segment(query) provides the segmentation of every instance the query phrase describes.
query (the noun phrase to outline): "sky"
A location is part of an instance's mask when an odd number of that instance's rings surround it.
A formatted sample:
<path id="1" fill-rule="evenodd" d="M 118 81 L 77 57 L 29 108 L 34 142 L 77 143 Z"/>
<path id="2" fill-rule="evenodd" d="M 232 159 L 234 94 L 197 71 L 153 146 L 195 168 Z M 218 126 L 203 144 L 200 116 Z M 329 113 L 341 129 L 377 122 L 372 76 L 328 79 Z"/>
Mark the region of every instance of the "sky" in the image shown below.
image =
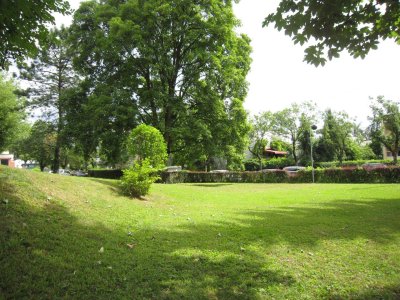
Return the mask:
<path id="1" fill-rule="evenodd" d="M 253 51 L 251 55 L 253 61 L 247 79 L 249 83 L 249 91 L 243 107 L 252 114 L 257 114 L 264 111 L 277 111 L 287 107 L 294 102 L 300 103 L 308 100 L 316 102 L 319 109 L 324 110 L 330 108 L 336 111 L 345 111 L 363 125 L 367 125 L 367 117 L 370 113 L 370 97 L 375 98 L 382 95 L 387 99 L 398 101 L 400 97 L 400 82 L 398 73 L 400 69 L 400 46 L 389 40 L 380 43 L 378 50 L 374 50 L 364 59 L 354 59 L 346 53 L 342 53 L 340 58 L 329 61 L 322 67 L 315 67 L 303 62 L 304 52 L 304 47 L 292 43 L 291 38 L 276 30 L 272 25 L 267 28 L 262 27 L 263 20 L 270 13 L 274 12 L 280 0 L 241 0 L 239 4 L 234 4 L 234 12 L 241 21 L 242 25 L 238 32 L 247 34 L 250 38 Z M 56 16 L 57 25 L 70 23 L 71 17 Z M 72 9 L 78 8 L 80 0 L 69 0 Z"/>

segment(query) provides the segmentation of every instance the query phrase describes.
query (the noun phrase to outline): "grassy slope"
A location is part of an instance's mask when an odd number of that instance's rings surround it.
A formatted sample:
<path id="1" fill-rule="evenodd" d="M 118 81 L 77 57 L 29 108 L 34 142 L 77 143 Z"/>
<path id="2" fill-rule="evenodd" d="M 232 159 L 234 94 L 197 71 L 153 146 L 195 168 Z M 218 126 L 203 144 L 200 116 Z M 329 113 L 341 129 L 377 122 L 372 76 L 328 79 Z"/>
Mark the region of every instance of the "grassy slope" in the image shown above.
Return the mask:
<path id="1" fill-rule="evenodd" d="M 107 299 L 142 298 L 157 299 L 206 298 L 210 299 L 317 298 L 375 298 L 396 299 L 400 298 L 400 185 L 287 185 L 239 184 L 155 185 L 150 196 L 145 200 L 134 200 L 118 195 L 116 181 L 86 178 L 67 177 L 1 168 L 0 174 L 0 298 L 56 298 Z M 102 246 L 105 252 L 98 252 Z"/>

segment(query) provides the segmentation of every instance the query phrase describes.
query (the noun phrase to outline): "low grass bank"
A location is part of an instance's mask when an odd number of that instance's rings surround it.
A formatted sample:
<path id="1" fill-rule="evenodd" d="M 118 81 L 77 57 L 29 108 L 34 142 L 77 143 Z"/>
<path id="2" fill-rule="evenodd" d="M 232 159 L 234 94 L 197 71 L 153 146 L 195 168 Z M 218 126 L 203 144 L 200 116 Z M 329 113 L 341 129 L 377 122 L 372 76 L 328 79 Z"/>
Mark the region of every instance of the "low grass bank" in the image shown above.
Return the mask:
<path id="1" fill-rule="evenodd" d="M 312 298 L 395 299 L 400 298 L 400 185 L 370 184 L 320 184 L 316 185 L 260 184 L 202 184 L 154 185 L 148 198 L 140 200 L 123 197 L 118 192 L 116 181 L 102 179 L 69 177 L 0 168 L 0 298 L 157 299 L 308 299 Z"/>

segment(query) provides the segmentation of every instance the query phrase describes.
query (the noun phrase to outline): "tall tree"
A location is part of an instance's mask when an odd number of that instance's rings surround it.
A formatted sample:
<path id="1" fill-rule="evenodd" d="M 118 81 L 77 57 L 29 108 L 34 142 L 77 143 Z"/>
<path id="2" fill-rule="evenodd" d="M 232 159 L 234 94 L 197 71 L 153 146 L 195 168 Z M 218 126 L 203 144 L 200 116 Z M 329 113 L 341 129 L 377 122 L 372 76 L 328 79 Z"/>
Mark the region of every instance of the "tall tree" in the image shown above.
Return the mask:
<path id="1" fill-rule="evenodd" d="M 382 39 L 391 38 L 400 44 L 400 27 L 399 23 L 400 13 L 400 2 L 396 0 L 370 0 L 366 1 L 360 0 L 327 0 L 323 1 L 315 0 L 281 0 L 275 13 L 268 15 L 264 21 L 263 27 L 273 23 L 278 30 L 285 30 L 285 34 L 291 37 L 295 44 L 307 44 L 304 60 L 317 66 L 326 64 L 327 57 L 330 61 L 333 57 L 339 57 L 339 53 L 347 49 L 351 56 L 364 58 L 371 49 L 377 49 L 379 43 Z"/>
<path id="2" fill-rule="evenodd" d="M 260 170 L 262 170 L 262 160 L 264 157 L 265 149 L 268 143 L 267 136 L 272 132 L 274 121 L 274 116 L 272 112 L 267 111 L 254 116 L 250 121 L 251 129 L 249 135 L 250 143 L 248 149 L 252 155 L 258 159 L 260 166 Z"/>
<path id="3" fill-rule="evenodd" d="M 166 141 L 168 154 L 179 158 L 185 150 L 195 152 L 195 147 L 202 147 L 201 153 L 208 156 L 230 153 L 233 158 L 236 154 L 229 146 L 235 141 L 227 139 L 219 140 L 221 136 L 227 136 L 231 133 L 238 133 L 238 138 L 243 142 L 247 132 L 240 124 L 234 122 L 236 117 L 242 115 L 239 111 L 247 91 L 246 75 L 250 64 L 250 52 L 249 39 L 244 35 L 238 36 L 233 29 L 239 24 L 233 14 L 231 1 L 213 0 L 202 0 L 194 2 L 187 0 L 152 0 L 146 1 L 132 0 L 124 2 L 105 0 L 98 3 L 94 1 L 83 3 L 75 14 L 72 29 L 74 33 L 75 47 L 78 54 L 75 61 L 81 72 L 89 76 L 94 88 L 95 101 L 102 101 L 102 107 L 113 107 L 113 110 L 103 110 L 104 117 L 111 123 L 118 123 L 122 126 L 112 128 L 120 136 L 129 131 L 125 126 L 133 128 L 136 124 L 141 123 L 152 125 L 161 131 Z M 106 123 L 103 132 L 111 132 Z M 108 92 L 104 85 L 112 86 L 112 90 Z M 199 140 L 209 141 L 206 144 L 199 144 Z M 192 126 L 194 131 L 186 130 L 187 126 Z M 127 124 L 124 119 L 129 119 L 133 123 Z M 191 138 L 195 131 L 198 138 Z M 224 134 L 219 131 L 231 129 Z M 210 112 L 215 107 L 218 113 Z M 116 110 L 119 114 L 110 116 Z"/>
<path id="4" fill-rule="evenodd" d="M 319 141 L 317 151 L 321 160 L 329 161 L 338 160 L 341 164 L 346 157 L 346 152 L 351 142 L 351 134 L 353 130 L 354 123 L 345 112 L 333 112 L 330 108 L 324 112 L 324 123 L 321 134 L 321 137 Z M 321 152 L 323 152 L 323 159 L 321 156 Z"/>
<path id="5" fill-rule="evenodd" d="M 32 126 L 31 131 L 29 136 L 26 140 L 26 144 L 29 150 L 30 155 L 32 159 L 36 160 L 39 164 L 41 171 L 43 171 L 45 167 L 51 164 L 53 157 L 54 153 L 54 149 L 56 146 L 56 135 L 54 129 L 53 124 L 41 120 L 37 120 Z"/>
<path id="6" fill-rule="evenodd" d="M 316 117 L 316 107 L 315 103 L 308 101 L 300 104 L 294 103 L 289 107 L 275 113 L 274 132 L 279 135 L 289 140 L 291 144 L 291 152 L 296 163 L 298 163 L 298 146 L 299 140 L 302 135 L 307 128 L 304 124 L 309 124 L 313 123 Z"/>
<path id="7" fill-rule="evenodd" d="M 30 87 L 28 90 L 29 98 L 28 104 L 32 109 L 40 108 L 45 118 L 53 123 L 56 131 L 56 144 L 54 148 L 54 155 L 52 167 L 53 172 L 57 172 L 60 164 L 60 152 L 63 142 L 63 130 L 65 126 L 65 106 L 69 99 L 66 96 L 65 91 L 75 85 L 77 81 L 77 77 L 72 68 L 72 62 L 70 50 L 67 42 L 68 32 L 65 28 L 51 30 L 46 43 L 32 62 L 28 64 L 20 64 L 21 78 L 29 81 Z"/>
<path id="8" fill-rule="evenodd" d="M 16 88 L 13 83 L 13 82 L 5 79 L 2 73 L 0 73 L 0 152 L 10 145 L 18 129 L 21 124 L 24 117 L 23 110 L 24 105 L 22 99 L 18 98 L 15 92 Z"/>
<path id="9" fill-rule="evenodd" d="M 386 147 L 386 149 L 392 153 L 394 163 L 397 163 L 398 155 L 400 148 L 400 103 L 394 101 L 383 99 L 385 98 L 381 96 L 376 99 L 370 106 L 372 111 L 371 124 L 370 129 L 372 137 L 377 140 Z"/>
<path id="10" fill-rule="evenodd" d="M 68 1 L 60 0 L 8 0 L 0 2 L 0 69 L 6 69 L 12 60 L 20 60 L 27 56 L 34 56 L 37 52 L 38 45 L 42 45 L 46 39 L 48 32 L 47 24 L 54 23 L 54 13 L 68 13 L 69 6 Z"/>

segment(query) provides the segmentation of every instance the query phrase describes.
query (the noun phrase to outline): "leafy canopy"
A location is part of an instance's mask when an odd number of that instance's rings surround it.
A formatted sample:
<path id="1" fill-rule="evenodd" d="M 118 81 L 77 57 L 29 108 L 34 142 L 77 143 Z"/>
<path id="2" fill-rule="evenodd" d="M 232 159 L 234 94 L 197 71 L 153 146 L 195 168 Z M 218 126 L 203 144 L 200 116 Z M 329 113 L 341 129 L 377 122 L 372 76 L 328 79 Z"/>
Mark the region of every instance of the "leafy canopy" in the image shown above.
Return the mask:
<path id="1" fill-rule="evenodd" d="M 22 100 L 18 98 L 14 92 L 15 88 L 13 82 L 6 80 L 0 72 L 0 152 L 5 149 L 5 147 L 9 146 L 18 130 L 19 127 L 24 117 L 23 110 L 23 104 Z"/>
<path id="2" fill-rule="evenodd" d="M 364 58 L 371 49 L 377 49 L 380 40 L 390 38 L 400 44 L 400 2 L 396 0 L 327 0 L 323 1 L 317 0 L 281 0 L 275 13 L 268 15 L 262 26 L 267 26 L 273 23 L 279 31 L 284 30 L 286 35 L 290 36 L 295 44 L 306 45 L 304 61 L 316 66 L 326 64 L 327 58 L 330 60 L 335 57 L 339 57 L 340 52 L 346 49 L 355 58 L 359 57 Z"/>
<path id="3" fill-rule="evenodd" d="M 400 148 L 400 103 L 393 101 L 384 99 L 384 97 L 380 96 L 370 105 L 373 115 L 371 119 L 372 123 L 370 127 L 371 134 L 374 139 L 376 139 L 387 148 L 387 150 L 391 152 L 395 163 L 397 163 L 397 159 Z"/>
<path id="4" fill-rule="evenodd" d="M 48 32 L 47 25 L 54 22 L 54 13 L 68 13 L 69 6 L 68 1 L 62 0 L 8 0 L 0 2 L 0 69 L 6 69 L 9 64 L 12 60 L 20 60 L 27 56 L 34 56 L 38 50 L 38 44 L 41 46 L 46 39 Z"/>
<path id="5" fill-rule="evenodd" d="M 239 156 L 243 153 L 248 127 L 246 123 L 246 115 L 242 104 L 247 93 L 247 83 L 245 79 L 250 66 L 250 41 L 246 35 L 236 35 L 235 29 L 239 23 L 233 14 L 232 1 L 214 0 L 204 0 L 196 1 L 182 0 L 114 1 L 106 0 L 99 3 L 94 1 L 84 2 L 75 14 L 72 27 L 74 46 L 76 53 L 75 62 L 78 69 L 90 79 L 92 93 L 88 105 L 93 107 L 93 111 L 100 129 L 103 133 L 100 138 L 102 144 L 119 144 L 117 137 L 122 136 L 140 123 L 152 125 L 161 131 L 167 144 L 167 152 L 184 164 L 192 162 L 204 156 L 206 161 L 215 156 L 228 156 L 232 164 L 237 163 Z"/>

